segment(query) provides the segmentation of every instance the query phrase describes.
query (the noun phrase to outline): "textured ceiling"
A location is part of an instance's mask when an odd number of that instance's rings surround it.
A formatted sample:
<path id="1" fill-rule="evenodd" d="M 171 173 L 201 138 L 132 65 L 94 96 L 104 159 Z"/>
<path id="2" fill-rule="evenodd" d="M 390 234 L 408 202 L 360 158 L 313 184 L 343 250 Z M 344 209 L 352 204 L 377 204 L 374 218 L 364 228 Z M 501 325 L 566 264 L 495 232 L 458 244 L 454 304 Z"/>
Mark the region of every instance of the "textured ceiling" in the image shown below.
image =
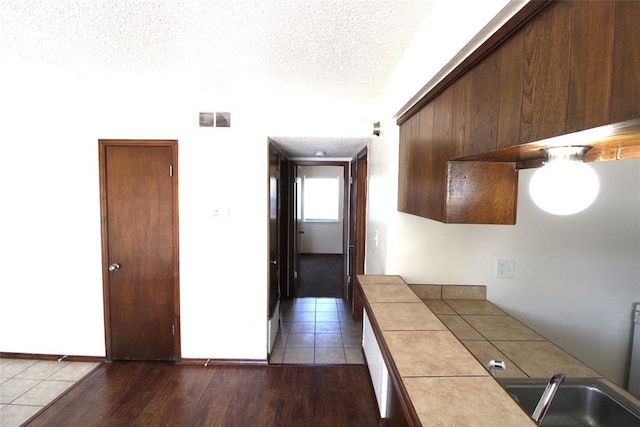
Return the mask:
<path id="1" fill-rule="evenodd" d="M 159 70 L 163 71 L 190 70 L 209 77 L 212 86 L 223 91 L 240 86 L 264 84 L 293 87 L 301 91 L 371 100 L 378 96 L 390 73 L 428 12 L 433 0 L 354 0 L 218 0 L 210 1 L 182 0 L 1 0 L 0 5 L 0 45 L 16 54 L 31 60 L 62 64 L 68 67 L 110 68 L 120 71 Z"/>
<path id="2" fill-rule="evenodd" d="M 170 84 L 195 81 L 200 92 L 209 99 L 232 99 L 240 93 L 258 97 L 291 99 L 288 104 L 293 110 L 299 101 L 307 105 L 322 103 L 337 110 L 347 105 L 366 106 L 382 102 L 385 87 L 396 65 L 429 14 L 437 4 L 450 0 L 91 0 L 0 0 L 0 54 L 12 55 L 27 63 L 43 64 L 88 75 L 98 72 L 129 76 L 135 74 L 158 74 Z M 324 138 L 323 148 L 329 156 L 340 157 L 347 151 L 359 151 L 363 139 Z M 273 136 L 294 156 L 306 156 L 310 140 L 320 144 L 320 139 Z M 310 137 L 318 136 L 311 131 Z"/>
<path id="3" fill-rule="evenodd" d="M 291 157 L 296 158 L 314 158 L 320 161 L 328 157 L 333 158 L 337 158 L 348 159 L 352 158 L 364 148 L 370 140 L 370 138 L 348 138 L 326 137 L 271 137 L 272 140 L 286 153 Z M 323 152 L 324 156 L 317 156 L 317 152 Z"/>

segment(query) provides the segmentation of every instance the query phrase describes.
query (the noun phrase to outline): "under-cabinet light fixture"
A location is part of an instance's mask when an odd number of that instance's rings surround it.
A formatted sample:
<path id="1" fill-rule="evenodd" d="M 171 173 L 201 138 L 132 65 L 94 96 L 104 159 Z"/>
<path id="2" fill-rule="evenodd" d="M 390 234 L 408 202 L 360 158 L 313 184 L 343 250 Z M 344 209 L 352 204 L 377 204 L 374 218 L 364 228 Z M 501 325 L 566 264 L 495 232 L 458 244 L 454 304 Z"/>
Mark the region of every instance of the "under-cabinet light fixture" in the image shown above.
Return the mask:
<path id="1" fill-rule="evenodd" d="M 531 198 L 540 209 L 555 215 L 571 215 L 579 212 L 590 206 L 598 195 L 599 189 L 599 179 L 594 170 L 584 162 L 584 156 L 592 148 L 585 146 L 569 146 L 565 147 L 555 147 L 543 149 L 546 160 L 545 164 L 533 174 L 529 187 Z"/>

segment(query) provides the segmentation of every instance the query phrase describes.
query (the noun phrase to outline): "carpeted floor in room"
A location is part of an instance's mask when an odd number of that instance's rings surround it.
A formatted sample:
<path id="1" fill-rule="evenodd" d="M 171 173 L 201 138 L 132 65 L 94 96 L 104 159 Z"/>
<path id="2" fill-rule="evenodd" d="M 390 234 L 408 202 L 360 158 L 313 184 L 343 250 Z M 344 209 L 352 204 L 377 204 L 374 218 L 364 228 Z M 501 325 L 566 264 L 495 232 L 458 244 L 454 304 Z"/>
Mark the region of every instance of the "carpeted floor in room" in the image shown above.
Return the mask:
<path id="1" fill-rule="evenodd" d="M 298 298 L 311 297 L 329 297 L 333 298 L 342 296 L 343 259 L 343 254 L 301 254 L 300 263 Z"/>

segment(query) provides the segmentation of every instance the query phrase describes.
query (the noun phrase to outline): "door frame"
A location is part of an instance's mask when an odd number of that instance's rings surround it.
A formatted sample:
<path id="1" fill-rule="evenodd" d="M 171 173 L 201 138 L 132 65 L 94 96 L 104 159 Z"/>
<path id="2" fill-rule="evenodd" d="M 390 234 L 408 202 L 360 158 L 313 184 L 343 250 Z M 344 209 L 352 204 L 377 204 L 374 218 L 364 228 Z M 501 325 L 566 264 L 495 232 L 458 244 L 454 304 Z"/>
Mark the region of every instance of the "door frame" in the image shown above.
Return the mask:
<path id="1" fill-rule="evenodd" d="M 367 188 L 368 166 L 368 150 L 366 146 L 364 149 L 359 152 L 355 159 L 356 165 L 356 176 L 352 178 L 355 182 L 356 192 L 355 196 L 356 200 L 356 210 L 355 215 L 356 225 L 355 230 L 356 234 L 355 239 L 356 248 L 355 265 L 355 275 L 364 274 L 365 262 L 366 238 Z"/>
<path id="2" fill-rule="evenodd" d="M 364 274 L 365 266 L 366 237 L 367 231 L 366 227 L 367 221 L 367 192 L 368 170 L 368 148 L 364 147 L 351 162 L 353 183 L 352 188 L 352 194 L 350 195 L 353 212 L 350 212 L 350 221 L 354 221 L 349 228 L 354 235 L 350 237 L 350 243 L 354 245 L 353 252 L 354 259 L 349 261 L 350 265 L 353 269 L 350 279 L 350 300 L 352 303 L 353 319 L 357 321 L 362 320 L 362 300 L 356 291 L 355 286 L 356 276 Z"/>
<path id="3" fill-rule="evenodd" d="M 109 262 L 107 216 L 106 165 L 106 149 L 111 146 L 130 147 L 170 147 L 172 151 L 173 178 L 172 183 L 173 245 L 173 268 L 174 274 L 173 278 L 175 330 L 174 337 L 174 363 L 181 362 L 180 306 L 179 265 L 179 231 L 178 208 L 178 140 L 145 140 L 123 139 L 98 139 L 99 157 L 100 195 L 101 229 L 103 300 L 105 331 L 106 361 L 112 362 L 110 299 L 108 262 Z"/>

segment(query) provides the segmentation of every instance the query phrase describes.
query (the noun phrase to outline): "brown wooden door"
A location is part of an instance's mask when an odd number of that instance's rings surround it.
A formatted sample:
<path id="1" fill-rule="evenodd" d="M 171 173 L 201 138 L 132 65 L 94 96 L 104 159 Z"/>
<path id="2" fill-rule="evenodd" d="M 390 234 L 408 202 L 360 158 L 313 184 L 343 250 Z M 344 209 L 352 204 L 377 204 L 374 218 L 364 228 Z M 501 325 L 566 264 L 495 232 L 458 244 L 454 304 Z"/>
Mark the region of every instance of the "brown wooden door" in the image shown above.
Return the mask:
<path id="1" fill-rule="evenodd" d="M 103 242 L 105 309 L 107 340 L 107 358 L 115 360 L 148 360 L 171 361 L 179 359 L 177 332 L 178 307 L 177 276 L 177 179 L 176 175 L 177 145 L 151 141 L 100 141 Z"/>
<path id="2" fill-rule="evenodd" d="M 348 284 L 348 300 L 351 301 L 352 299 L 355 280 L 356 260 L 356 222 L 357 200 L 357 158 L 351 161 L 350 167 L 349 204 L 350 202 L 349 215 L 349 226 L 348 249 L 348 270 L 347 274 Z"/>
<path id="3" fill-rule="evenodd" d="M 357 157 L 357 173 L 356 184 L 357 188 L 356 193 L 356 236 L 355 243 L 356 245 L 354 274 L 359 275 L 364 274 L 365 258 L 366 230 L 366 213 L 367 191 L 368 161 L 368 153 L 365 148 Z"/>
<path id="4" fill-rule="evenodd" d="M 301 214 L 302 210 L 301 183 L 301 177 L 299 176 L 300 166 L 294 165 L 293 167 L 294 173 L 293 177 L 294 189 L 293 193 L 294 195 L 292 219 L 293 227 L 293 245 L 292 249 L 293 253 L 294 285 L 293 296 L 297 296 L 301 281 L 301 238 L 304 231 Z"/>
<path id="5" fill-rule="evenodd" d="M 351 163 L 351 173 L 352 181 L 350 197 L 351 210 L 350 208 L 349 243 L 349 297 L 352 302 L 353 312 L 353 318 L 358 321 L 362 320 L 363 303 L 357 292 L 355 292 L 355 284 L 356 276 L 364 273 L 366 238 L 366 213 L 367 191 L 367 174 L 368 152 L 365 147 Z"/>

